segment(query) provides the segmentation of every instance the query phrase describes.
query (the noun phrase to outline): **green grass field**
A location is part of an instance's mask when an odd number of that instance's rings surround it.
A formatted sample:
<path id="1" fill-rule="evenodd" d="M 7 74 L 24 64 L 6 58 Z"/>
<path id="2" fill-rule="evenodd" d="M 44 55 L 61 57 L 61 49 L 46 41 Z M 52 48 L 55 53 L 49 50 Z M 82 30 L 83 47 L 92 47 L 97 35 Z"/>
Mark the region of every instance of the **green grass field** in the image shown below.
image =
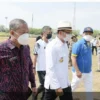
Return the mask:
<path id="1" fill-rule="evenodd" d="M 92 65 L 93 71 L 93 91 L 96 92 L 100 92 L 100 72 L 96 72 L 98 64 L 97 63 L 97 56 L 94 55 L 93 58 L 93 67 Z M 30 38 L 30 43 L 29 43 L 31 50 L 31 57 L 33 57 L 32 52 L 34 46 L 35 40 L 35 38 Z M 84 89 L 84 85 L 82 83 L 78 86 L 80 87 L 75 91 L 79 92 L 86 91 Z M 0 37 L 0 42 L 7 40 L 8 37 Z M 72 78 L 71 69 L 71 68 L 69 68 L 69 72 L 70 80 L 70 82 Z M 39 86 L 38 78 L 36 74 L 36 82 Z M 96 95 L 93 97 L 97 96 L 96 97 L 100 96 L 100 95 Z"/>

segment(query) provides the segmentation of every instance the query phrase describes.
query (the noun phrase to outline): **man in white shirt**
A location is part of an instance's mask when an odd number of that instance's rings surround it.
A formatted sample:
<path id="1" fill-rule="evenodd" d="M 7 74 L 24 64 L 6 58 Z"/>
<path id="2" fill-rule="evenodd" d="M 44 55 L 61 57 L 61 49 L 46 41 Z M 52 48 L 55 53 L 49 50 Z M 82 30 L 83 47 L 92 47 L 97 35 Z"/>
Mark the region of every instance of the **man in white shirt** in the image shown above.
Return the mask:
<path id="1" fill-rule="evenodd" d="M 40 84 L 39 88 L 38 86 L 37 94 L 35 100 L 37 100 L 38 94 L 42 92 L 43 92 L 43 94 L 41 100 L 43 100 L 44 92 L 45 88 L 44 90 L 44 83 L 45 75 L 46 71 L 45 73 L 46 68 L 45 61 L 45 49 L 47 44 L 48 44 L 50 38 L 51 40 L 52 35 L 52 31 L 51 27 L 47 26 L 44 26 L 42 29 L 42 35 L 41 33 L 42 37 L 42 38 L 37 41 L 34 48 L 34 57 L 33 59 L 34 71 L 35 74 L 35 68 L 36 66 L 36 70 L 39 78 Z"/>
<path id="2" fill-rule="evenodd" d="M 68 52 L 68 48 L 66 42 L 67 40 L 68 42 L 71 38 L 71 36 L 72 28 L 70 22 L 64 21 L 62 21 L 58 23 L 57 36 L 57 37 L 48 44 L 46 48 L 46 68 L 45 85 L 45 93 L 44 100 L 55 100 L 59 95 L 60 100 L 72 100 L 72 95 L 70 83 L 68 77 L 68 57 L 69 59 L 68 54 L 69 56 Z"/>
<path id="3" fill-rule="evenodd" d="M 97 46 L 96 46 L 98 41 L 97 41 L 96 37 L 91 41 L 92 43 L 92 53 L 94 56 L 94 48 L 97 56 Z"/>

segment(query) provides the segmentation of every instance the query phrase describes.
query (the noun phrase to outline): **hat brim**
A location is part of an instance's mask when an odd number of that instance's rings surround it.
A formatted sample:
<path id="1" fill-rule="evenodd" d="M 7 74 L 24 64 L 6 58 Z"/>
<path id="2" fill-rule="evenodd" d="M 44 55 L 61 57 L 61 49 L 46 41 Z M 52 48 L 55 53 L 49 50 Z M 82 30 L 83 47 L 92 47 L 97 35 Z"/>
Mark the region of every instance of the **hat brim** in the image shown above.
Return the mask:
<path id="1" fill-rule="evenodd" d="M 72 31 L 72 28 L 70 27 L 61 27 L 56 30 L 68 30 Z"/>
<path id="2" fill-rule="evenodd" d="M 93 31 L 85 31 L 82 33 L 89 32 L 93 33 Z"/>

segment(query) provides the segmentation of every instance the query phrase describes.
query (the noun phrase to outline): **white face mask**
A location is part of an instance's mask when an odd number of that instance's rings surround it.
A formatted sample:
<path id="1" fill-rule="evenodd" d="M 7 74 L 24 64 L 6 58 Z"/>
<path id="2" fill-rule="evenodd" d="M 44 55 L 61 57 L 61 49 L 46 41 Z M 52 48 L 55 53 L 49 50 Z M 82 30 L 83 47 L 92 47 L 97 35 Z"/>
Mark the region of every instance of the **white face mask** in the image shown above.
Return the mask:
<path id="1" fill-rule="evenodd" d="M 94 38 L 90 35 L 86 35 L 82 37 L 87 41 L 90 41 Z"/>
<path id="2" fill-rule="evenodd" d="M 71 34 L 67 34 L 65 38 L 64 39 L 65 43 L 67 41 L 71 41 L 70 40 L 72 36 Z"/>
<path id="3" fill-rule="evenodd" d="M 28 45 L 29 39 L 29 33 L 24 33 L 24 34 L 19 36 L 18 39 L 19 44 L 24 45 Z"/>

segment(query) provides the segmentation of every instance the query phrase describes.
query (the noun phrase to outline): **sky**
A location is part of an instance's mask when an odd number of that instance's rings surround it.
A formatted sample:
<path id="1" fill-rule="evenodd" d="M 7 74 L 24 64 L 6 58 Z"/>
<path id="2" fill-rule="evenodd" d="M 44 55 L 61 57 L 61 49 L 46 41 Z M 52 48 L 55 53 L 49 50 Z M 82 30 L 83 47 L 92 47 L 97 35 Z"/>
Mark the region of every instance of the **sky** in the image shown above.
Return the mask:
<path id="1" fill-rule="evenodd" d="M 28 23 L 29 27 L 32 27 L 32 24 L 34 28 L 41 28 L 45 25 L 48 25 L 55 29 L 57 28 L 57 23 L 62 20 L 70 21 L 72 24 L 73 26 L 74 6 L 75 2 L 0 2 L 0 25 L 4 25 L 8 27 L 10 21 L 15 18 L 19 18 L 23 19 Z M 76 2 L 76 6 L 75 23 L 75 28 L 81 30 L 88 26 L 93 27 L 91 28 L 96 29 L 100 30 L 100 11 L 100 3 L 98 2 Z M 33 15 L 33 24 L 32 21 L 32 13 Z M 7 24 L 6 21 L 5 16 L 6 18 L 7 16 Z"/>

